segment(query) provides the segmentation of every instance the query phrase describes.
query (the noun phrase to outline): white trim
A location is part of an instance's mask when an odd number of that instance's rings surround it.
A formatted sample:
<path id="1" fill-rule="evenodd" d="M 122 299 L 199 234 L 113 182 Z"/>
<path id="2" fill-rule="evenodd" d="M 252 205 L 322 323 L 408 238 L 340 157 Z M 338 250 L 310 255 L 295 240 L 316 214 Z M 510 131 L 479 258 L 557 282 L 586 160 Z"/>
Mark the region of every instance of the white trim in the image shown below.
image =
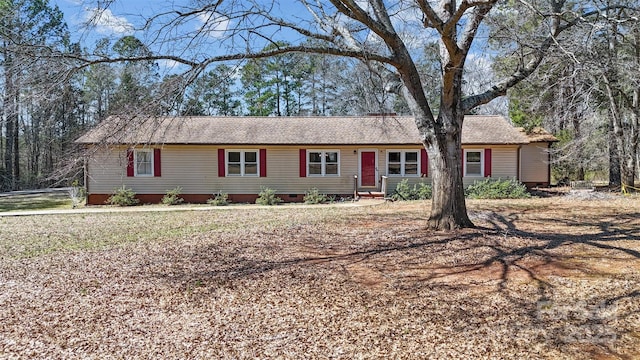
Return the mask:
<path id="1" fill-rule="evenodd" d="M 476 177 L 474 178 L 484 177 L 484 149 L 464 149 L 464 157 L 462 160 L 464 172 L 464 177 Z M 478 174 L 468 174 L 467 171 L 467 153 L 469 152 L 479 152 L 480 154 L 480 173 Z"/>
<path id="2" fill-rule="evenodd" d="M 307 149 L 306 158 L 306 167 L 307 177 L 340 177 L 340 167 L 341 162 L 340 155 L 340 150 L 336 149 Z M 325 154 L 328 153 L 337 153 L 337 174 L 326 174 L 326 165 Z M 310 169 L 311 162 L 310 159 L 310 153 L 321 153 L 321 164 L 320 162 L 321 170 L 321 174 L 311 174 Z"/>
<path id="3" fill-rule="evenodd" d="M 225 177 L 260 177 L 260 153 L 259 149 L 225 149 Z M 239 161 L 240 169 L 240 174 L 230 174 L 229 169 L 229 159 L 228 154 L 231 152 L 240 152 L 240 163 Z M 256 174 L 245 174 L 245 153 L 249 152 L 254 152 L 256 155 Z M 239 164 L 234 162 L 233 164 Z"/>
<path id="4" fill-rule="evenodd" d="M 153 177 L 154 175 L 154 165 L 155 167 L 154 160 L 154 149 L 150 149 L 148 148 L 146 149 L 133 149 L 134 155 L 133 163 L 134 173 L 134 177 Z M 138 153 L 141 153 L 139 152 L 149 153 L 150 155 L 150 173 L 148 174 L 139 174 L 138 171 Z"/>
<path id="5" fill-rule="evenodd" d="M 370 148 L 364 148 L 362 149 L 358 149 L 357 155 L 358 159 L 357 161 L 358 165 L 358 187 L 377 188 L 379 184 L 379 171 L 378 166 L 379 162 L 378 153 L 378 149 Z M 361 158 L 363 152 L 373 152 L 375 155 L 374 169 L 375 185 L 373 186 L 363 186 L 362 183 L 362 156 Z"/>
<path id="6" fill-rule="evenodd" d="M 421 177 L 422 171 L 421 166 L 422 162 L 421 155 L 421 149 L 414 150 L 408 149 L 387 149 L 386 154 L 386 175 L 389 177 Z M 389 174 L 389 154 L 392 152 L 400 153 L 400 174 Z M 406 152 L 417 153 L 417 160 L 416 164 L 417 174 L 405 174 L 406 166 Z"/>

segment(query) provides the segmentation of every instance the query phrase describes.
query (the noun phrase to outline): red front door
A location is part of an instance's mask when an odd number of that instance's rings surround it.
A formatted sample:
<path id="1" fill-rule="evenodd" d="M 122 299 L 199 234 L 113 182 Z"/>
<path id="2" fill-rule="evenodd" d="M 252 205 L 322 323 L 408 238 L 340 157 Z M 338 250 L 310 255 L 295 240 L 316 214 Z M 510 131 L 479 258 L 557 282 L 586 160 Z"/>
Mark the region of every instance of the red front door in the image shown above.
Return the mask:
<path id="1" fill-rule="evenodd" d="M 376 154 L 374 151 L 362 151 L 361 154 L 361 186 L 365 187 L 372 186 L 376 186 L 376 168 L 375 164 Z"/>

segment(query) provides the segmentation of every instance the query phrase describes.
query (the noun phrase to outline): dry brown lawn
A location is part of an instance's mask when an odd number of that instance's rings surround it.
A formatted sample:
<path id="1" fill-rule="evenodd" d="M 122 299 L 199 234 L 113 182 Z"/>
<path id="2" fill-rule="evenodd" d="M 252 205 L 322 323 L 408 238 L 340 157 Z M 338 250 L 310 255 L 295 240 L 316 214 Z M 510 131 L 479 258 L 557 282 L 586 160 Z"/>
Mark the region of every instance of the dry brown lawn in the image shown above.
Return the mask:
<path id="1" fill-rule="evenodd" d="M 521 359 L 640 359 L 640 198 L 619 198 L 590 201 L 555 198 L 514 201 L 469 201 L 469 211 L 478 228 L 450 233 L 433 233 L 423 228 L 428 214 L 426 202 L 391 203 L 370 207 L 275 207 L 271 209 L 240 207 L 213 211 L 63 215 L 0 218 L 0 358 L 136 359 L 231 358 L 353 359 L 490 358 Z"/>

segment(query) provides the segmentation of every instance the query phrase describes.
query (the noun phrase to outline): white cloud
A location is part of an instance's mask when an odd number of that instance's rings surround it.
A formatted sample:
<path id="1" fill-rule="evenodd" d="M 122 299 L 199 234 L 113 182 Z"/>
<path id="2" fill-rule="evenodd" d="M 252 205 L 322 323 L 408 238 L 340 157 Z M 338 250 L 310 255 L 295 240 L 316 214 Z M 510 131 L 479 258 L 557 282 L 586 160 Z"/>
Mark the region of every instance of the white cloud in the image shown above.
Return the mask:
<path id="1" fill-rule="evenodd" d="M 87 22 L 91 25 L 95 26 L 97 31 L 101 33 L 110 34 L 114 33 L 117 34 L 131 34 L 134 30 L 134 26 L 124 17 L 114 15 L 110 9 L 90 8 L 85 10 L 85 17 Z"/>
<path id="2" fill-rule="evenodd" d="M 198 15 L 198 19 L 201 24 L 198 28 L 198 30 L 206 33 L 210 36 L 216 38 L 222 37 L 228 29 L 230 21 L 228 17 L 221 15 L 217 13 L 209 12 L 211 13 L 203 13 Z"/>
<path id="3" fill-rule="evenodd" d="M 168 71 L 172 71 L 177 70 L 177 68 L 181 66 L 182 64 L 176 61 L 168 59 L 162 59 L 158 61 L 158 65 L 162 68 Z"/>

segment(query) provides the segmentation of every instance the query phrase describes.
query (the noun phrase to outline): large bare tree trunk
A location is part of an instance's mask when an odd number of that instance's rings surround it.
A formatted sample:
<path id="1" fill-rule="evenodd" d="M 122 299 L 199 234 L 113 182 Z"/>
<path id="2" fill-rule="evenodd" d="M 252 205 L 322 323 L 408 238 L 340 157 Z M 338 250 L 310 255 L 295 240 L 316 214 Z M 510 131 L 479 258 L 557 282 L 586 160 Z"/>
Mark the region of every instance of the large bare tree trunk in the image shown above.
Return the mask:
<path id="1" fill-rule="evenodd" d="M 436 120 L 431 112 L 414 65 L 408 61 L 401 72 L 403 85 L 401 89 L 404 97 L 415 118 L 416 124 L 422 137 L 424 145 L 429 157 L 430 173 L 432 177 L 433 198 L 430 216 L 428 222 L 428 227 L 435 230 L 448 230 L 460 228 L 474 227 L 467 214 L 462 177 L 461 146 L 461 132 L 464 115 L 462 108 L 462 67 L 447 66 L 443 71 L 443 81 L 445 85 L 442 90 L 440 111 Z"/>
<path id="2" fill-rule="evenodd" d="M 433 144 L 425 144 L 432 169 L 439 169 L 435 171 L 431 171 L 432 175 L 433 197 L 430 217 L 428 222 L 429 228 L 444 230 L 474 226 L 467 214 L 462 173 L 461 142 L 461 131 L 452 131 L 436 138 Z M 447 116 L 441 112 L 440 117 Z"/>
<path id="3" fill-rule="evenodd" d="M 440 41 L 440 52 L 442 80 L 442 87 L 440 99 L 440 110 L 433 126 L 434 131 L 427 133 L 425 144 L 433 169 L 433 196 L 431 214 L 429 220 L 429 227 L 433 229 L 446 230 L 461 228 L 474 227 L 467 214 L 463 180 L 461 136 L 464 117 L 464 112 L 462 103 L 463 71 L 466 55 L 465 51 L 452 52 L 447 45 L 447 40 Z M 454 43 L 449 39 L 449 43 Z"/>

